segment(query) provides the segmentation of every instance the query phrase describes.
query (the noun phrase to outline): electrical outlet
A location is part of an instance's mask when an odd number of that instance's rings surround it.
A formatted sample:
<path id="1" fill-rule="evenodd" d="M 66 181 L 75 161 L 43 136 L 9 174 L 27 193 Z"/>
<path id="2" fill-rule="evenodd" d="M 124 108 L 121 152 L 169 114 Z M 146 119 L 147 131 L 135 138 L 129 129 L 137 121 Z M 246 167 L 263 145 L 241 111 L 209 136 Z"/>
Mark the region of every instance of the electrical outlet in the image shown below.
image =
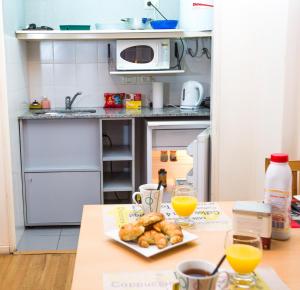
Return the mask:
<path id="1" fill-rule="evenodd" d="M 150 0 L 144 0 L 144 9 L 146 10 L 150 10 L 155 9 L 151 6 L 148 6 L 147 4 Z M 151 3 L 156 7 L 159 8 L 160 0 L 151 0 Z"/>
<path id="2" fill-rule="evenodd" d="M 137 84 L 137 77 L 129 76 L 122 76 L 121 83 L 124 85 L 133 85 Z"/>

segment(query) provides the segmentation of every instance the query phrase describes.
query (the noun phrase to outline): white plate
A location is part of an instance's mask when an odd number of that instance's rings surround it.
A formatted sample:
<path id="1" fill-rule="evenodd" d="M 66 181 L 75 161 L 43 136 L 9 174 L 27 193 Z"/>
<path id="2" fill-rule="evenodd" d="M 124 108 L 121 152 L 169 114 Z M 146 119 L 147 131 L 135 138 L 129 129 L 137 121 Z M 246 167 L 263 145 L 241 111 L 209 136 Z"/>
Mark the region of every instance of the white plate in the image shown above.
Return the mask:
<path id="1" fill-rule="evenodd" d="M 126 242 L 122 241 L 119 237 L 119 229 L 115 229 L 104 233 L 107 234 L 105 235 L 116 241 L 128 247 L 142 255 L 146 257 L 151 257 L 153 256 L 169 250 L 195 240 L 198 239 L 198 236 L 187 231 L 183 230 L 182 230 L 184 237 L 183 241 L 174 245 L 170 244 L 165 248 L 161 249 L 159 249 L 154 245 L 152 245 L 148 248 L 143 248 L 137 245 L 136 243 L 132 242 Z"/>

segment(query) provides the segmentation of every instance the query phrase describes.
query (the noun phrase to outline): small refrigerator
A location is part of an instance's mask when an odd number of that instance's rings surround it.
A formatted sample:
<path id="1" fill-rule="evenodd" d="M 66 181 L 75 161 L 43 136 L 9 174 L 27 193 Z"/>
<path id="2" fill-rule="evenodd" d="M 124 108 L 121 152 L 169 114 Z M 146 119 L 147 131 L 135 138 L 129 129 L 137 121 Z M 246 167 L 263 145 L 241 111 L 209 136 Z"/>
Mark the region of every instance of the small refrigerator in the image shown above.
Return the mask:
<path id="1" fill-rule="evenodd" d="M 146 167 L 147 183 L 153 183 L 157 184 L 161 179 L 165 180 L 165 201 L 169 201 L 173 190 L 174 186 L 187 183 L 193 186 L 197 194 L 199 201 L 208 201 L 210 197 L 209 190 L 209 185 L 210 141 L 210 121 L 196 120 L 189 121 L 146 121 L 147 135 L 146 139 L 147 149 Z"/>

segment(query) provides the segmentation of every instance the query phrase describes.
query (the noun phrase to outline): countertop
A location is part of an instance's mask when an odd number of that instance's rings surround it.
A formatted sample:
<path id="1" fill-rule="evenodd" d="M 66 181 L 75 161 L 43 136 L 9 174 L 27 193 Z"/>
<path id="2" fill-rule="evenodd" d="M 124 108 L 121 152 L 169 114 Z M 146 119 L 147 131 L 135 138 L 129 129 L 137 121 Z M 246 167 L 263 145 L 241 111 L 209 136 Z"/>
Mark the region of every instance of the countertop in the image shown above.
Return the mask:
<path id="1" fill-rule="evenodd" d="M 99 108 L 73 108 L 77 110 L 82 109 L 95 109 L 97 113 L 88 113 L 80 114 L 76 113 L 74 114 L 70 113 L 60 114 L 36 114 L 34 110 L 25 112 L 19 116 L 19 119 L 25 120 L 36 119 L 38 120 L 43 119 L 83 119 L 87 118 L 91 119 L 96 118 L 102 119 L 109 118 L 139 118 L 180 117 L 201 117 L 210 118 L 210 109 L 201 106 L 198 110 L 182 110 L 176 107 L 166 107 L 162 109 L 152 109 L 144 107 L 140 110 L 113 109 Z"/>

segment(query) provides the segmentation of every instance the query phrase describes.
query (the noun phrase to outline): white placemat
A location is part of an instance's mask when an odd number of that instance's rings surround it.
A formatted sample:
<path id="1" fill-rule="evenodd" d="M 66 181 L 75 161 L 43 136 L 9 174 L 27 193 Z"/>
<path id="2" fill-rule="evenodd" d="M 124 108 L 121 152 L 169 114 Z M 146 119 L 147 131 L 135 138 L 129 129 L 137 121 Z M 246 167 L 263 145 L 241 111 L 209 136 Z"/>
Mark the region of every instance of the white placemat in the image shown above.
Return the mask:
<path id="1" fill-rule="evenodd" d="M 268 286 L 273 290 L 288 290 L 290 289 L 281 279 L 278 275 L 273 268 L 269 267 L 258 267 L 256 271 L 256 273 L 260 275 Z"/>
<path id="2" fill-rule="evenodd" d="M 120 289 L 125 290 L 172 290 L 172 286 L 176 281 L 174 271 L 159 271 L 155 272 L 126 272 L 103 273 L 103 282 L 104 290 L 116 290 Z M 290 290 L 285 283 L 284 283 L 273 269 L 269 267 L 259 267 L 256 271 L 257 273 L 264 282 L 260 285 L 259 289 L 263 290 L 269 287 L 270 290 Z M 224 290 L 225 278 L 220 276 L 216 290 Z M 268 287 L 264 287 L 264 283 L 265 283 Z"/>

